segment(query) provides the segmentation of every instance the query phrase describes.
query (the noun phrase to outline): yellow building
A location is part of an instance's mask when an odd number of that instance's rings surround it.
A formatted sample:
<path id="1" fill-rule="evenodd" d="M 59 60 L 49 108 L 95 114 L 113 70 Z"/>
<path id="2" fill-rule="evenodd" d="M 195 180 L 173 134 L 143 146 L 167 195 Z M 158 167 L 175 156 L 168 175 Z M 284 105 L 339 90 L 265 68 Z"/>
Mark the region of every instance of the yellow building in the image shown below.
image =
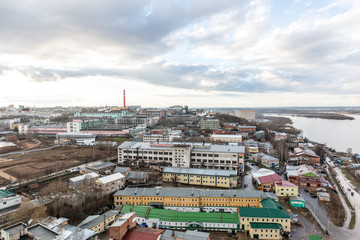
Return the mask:
<path id="1" fill-rule="evenodd" d="M 283 239 L 282 236 L 282 226 L 281 224 L 273 223 L 250 223 L 251 227 L 249 231 L 249 234 L 251 238 L 256 239 L 272 239 L 270 240 L 279 239 Z"/>
<path id="2" fill-rule="evenodd" d="M 170 167 L 166 167 L 163 171 L 163 182 L 174 182 L 184 184 L 204 186 L 218 187 L 225 188 L 230 188 L 237 187 L 237 174 L 235 170 L 216 170 L 208 169 L 188 168 Z"/>
<path id="3" fill-rule="evenodd" d="M 85 219 L 82 223 L 80 223 L 79 227 L 83 229 L 89 229 L 98 233 L 105 231 L 105 228 L 110 225 L 110 224 L 116 220 L 117 212 L 115 211 L 111 211 L 111 210 L 101 215 L 91 215 Z"/>
<path id="4" fill-rule="evenodd" d="M 265 199 L 261 201 L 262 208 L 250 208 L 240 207 L 239 209 L 240 229 L 247 231 L 251 234 L 259 234 L 259 239 L 279 239 L 274 236 L 279 232 L 274 230 L 280 230 L 280 232 L 291 232 L 291 219 L 287 213 L 282 207 L 279 203 L 271 199 Z M 281 228 L 277 225 L 272 224 L 280 224 Z M 261 238 L 261 233 L 263 235 Z M 273 235 L 272 237 L 268 235 Z"/>
<path id="5" fill-rule="evenodd" d="M 295 185 L 283 179 L 281 183 L 275 183 L 275 192 L 276 196 L 280 197 L 289 196 L 298 196 L 298 186 Z"/>
<path id="6" fill-rule="evenodd" d="M 152 206 L 175 207 L 191 207 L 195 208 L 204 207 L 223 207 L 221 208 L 230 207 L 262 207 L 261 200 L 271 197 L 269 194 L 261 191 L 253 190 L 212 190 L 204 189 L 182 188 L 125 188 L 127 189 L 117 191 L 114 195 L 114 206 L 127 205 L 147 205 Z"/>
<path id="7" fill-rule="evenodd" d="M 230 142 L 242 142 L 242 135 L 220 134 L 213 134 L 210 136 L 210 140 L 213 141 Z"/>

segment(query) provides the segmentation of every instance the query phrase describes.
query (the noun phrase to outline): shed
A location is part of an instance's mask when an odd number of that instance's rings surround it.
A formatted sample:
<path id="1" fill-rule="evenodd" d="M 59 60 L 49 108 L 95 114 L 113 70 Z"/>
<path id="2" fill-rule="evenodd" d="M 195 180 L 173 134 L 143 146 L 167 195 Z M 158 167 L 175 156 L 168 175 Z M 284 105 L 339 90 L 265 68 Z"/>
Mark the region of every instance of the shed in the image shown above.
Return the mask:
<path id="1" fill-rule="evenodd" d="M 300 196 L 293 196 L 289 198 L 290 205 L 293 207 L 304 208 L 305 206 L 305 200 Z"/>
<path id="2" fill-rule="evenodd" d="M 317 194 L 320 201 L 330 201 L 330 197 L 329 193 L 325 192 L 318 192 Z"/>

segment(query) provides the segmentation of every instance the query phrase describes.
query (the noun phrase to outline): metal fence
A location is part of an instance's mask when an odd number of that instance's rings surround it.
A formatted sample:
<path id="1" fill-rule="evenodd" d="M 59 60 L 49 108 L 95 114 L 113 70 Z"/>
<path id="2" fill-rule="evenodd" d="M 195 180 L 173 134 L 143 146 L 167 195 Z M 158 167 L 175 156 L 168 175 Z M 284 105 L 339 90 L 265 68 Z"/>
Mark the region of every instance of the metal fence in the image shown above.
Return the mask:
<path id="1" fill-rule="evenodd" d="M 305 204 L 305 208 L 307 208 L 313 216 L 318 223 L 321 228 L 322 228 L 325 233 L 325 234 L 329 235 L 329 232 L 325 225 L 324 225 L 316 215 L 314 211 L 313 211 L 309 205 Z"/>

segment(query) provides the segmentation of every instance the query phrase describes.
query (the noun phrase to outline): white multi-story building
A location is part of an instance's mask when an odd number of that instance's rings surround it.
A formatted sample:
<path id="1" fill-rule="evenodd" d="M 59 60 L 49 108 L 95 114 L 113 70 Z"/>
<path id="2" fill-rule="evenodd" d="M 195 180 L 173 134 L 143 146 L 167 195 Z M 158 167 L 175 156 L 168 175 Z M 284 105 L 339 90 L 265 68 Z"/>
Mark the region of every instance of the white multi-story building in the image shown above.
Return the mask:
<path id="1" fill-rule="evenodd" d="M 80 120 L 74 120 L 71 122 L 67 122 L 67 133 L 80 133 L 82 121 Z"/>
<path id="2" fill-rule="evenodd" d="M 22 123 L 18 125 L 18 130 L 19 134 L 27 134 L 28 130 L 28 126 L 29 125 L 25 124 Z"/>
<path id="3" fill-rule="evenodd" d="M 136 164 L 143 162 L 149 164 L 156 164 L 161 163 L 165 165 L 176 167 L 194 167 L 212 169 L 238 170 L 242 174 L 244 171 L 244 162 L 245 146 L 218 145 L 205 143 L 160 143 L 138 142 L 131 142 L 127 141 L 118 146 L 118 161 L 121 165 L 126 161 Z"/>
<path id="4" fill-rule="evenodd" d="M 141 124 L 145 124 L 147 126 L 152 126 L 157 124 L 159 120 L 159 117 L 138 116 L 123 116 L 125 117 L 116 118 L 115 120 L 116 124 L 118 124 L 126 126 L 137 126 Z"/>
<path id="5" fill-rule="evenodd" d="M 158 134 L 144 133 L 143 138 L 143 142 L 172 142 L 174 137 L 167 134 Z"/>

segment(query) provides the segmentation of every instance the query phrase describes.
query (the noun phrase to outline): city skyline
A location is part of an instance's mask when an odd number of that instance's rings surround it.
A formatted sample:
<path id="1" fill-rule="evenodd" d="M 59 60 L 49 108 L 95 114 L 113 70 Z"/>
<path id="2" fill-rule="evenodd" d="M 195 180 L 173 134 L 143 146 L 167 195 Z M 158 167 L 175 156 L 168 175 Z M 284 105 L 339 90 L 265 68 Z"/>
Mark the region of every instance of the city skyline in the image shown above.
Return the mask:
<path id="1" fill-rule="evenodd" d="M 313 1 L 309 0 L 277 1 L 177 1 L 109 1 L 105 3 L 98 1 L 27 1 L 1 1 L 0 6 L 0 35 L 2 39 L 0 58 L 1 107 L 11 104 L 42 107 L 49 106 L 89 106 L 122 105 L 122 90 L 127 89 L 127 105 L 140 105 L 146 107 L 181 105 L 204 107 L 274 107 L 297 106 L 360 106 L 359 82 L 360 42 L 360 1 Z"/>

